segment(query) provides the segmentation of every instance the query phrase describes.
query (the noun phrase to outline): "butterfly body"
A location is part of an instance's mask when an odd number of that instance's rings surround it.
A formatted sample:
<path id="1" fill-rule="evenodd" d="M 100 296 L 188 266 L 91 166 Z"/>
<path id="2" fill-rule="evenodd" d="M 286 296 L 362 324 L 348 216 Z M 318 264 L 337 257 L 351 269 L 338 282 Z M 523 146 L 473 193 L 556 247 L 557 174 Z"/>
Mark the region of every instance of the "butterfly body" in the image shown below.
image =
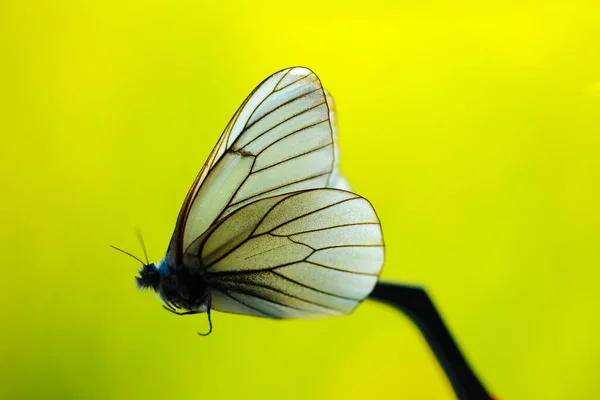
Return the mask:
<path id="1" fill-rule="evenodd" d="M 377 281 L 384 261 L 383 239 L 379 220 L 371 204 L 365 199 L 351 192 L 346 180 L 340 175 L 335 110 L 332 98 L 322 87 L 319 78 L 307 68 L 297 67 L 279 71 L 264 80 L 248 97 L 234 115 L 202 168 L 184 200 L 166 256 L 158 265 L 144 265 L 137 280 L 139 287 L 153 289 L 165 304 L 165 308 L 175 313 L 192 314 L 214 310 L 232 313 L 280 319 L 309 319 L 350 313 L 371 292 Z"/>
<path id="2" fill-rule="evenodd" d="M 146 265 L 139 271 L 140 277 L 137 278 L 137 283 L 139 288 L 152 288 L 166 305 L 171 309 L 179 309 L 189 313 L 198 313 L 207 311 L 210 299 L 210 295 L 209 288 L 201 268 L 189 268 L 184 265 L 174 266 L 168 265 L 167 257 L 157 264 L 150 264 Z"/>

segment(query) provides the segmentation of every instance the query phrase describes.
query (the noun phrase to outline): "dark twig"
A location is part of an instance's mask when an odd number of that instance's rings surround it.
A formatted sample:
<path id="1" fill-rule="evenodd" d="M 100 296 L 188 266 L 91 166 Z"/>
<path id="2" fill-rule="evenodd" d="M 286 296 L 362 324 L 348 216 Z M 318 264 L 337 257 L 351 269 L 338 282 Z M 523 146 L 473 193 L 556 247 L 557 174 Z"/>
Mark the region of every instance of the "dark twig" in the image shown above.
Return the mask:
<path id="1" fill-rule="evenodd" d="M 426 290 L 420 287 L 384 282 L 379 282 L 374 289 L 370 296 L 371 299 L 385 303 L 408 315 L 419 328 L 446 374 L 458 398 L 462 400 L 492 400 L 492 399 L 467 362 L 447 328 Z"/>

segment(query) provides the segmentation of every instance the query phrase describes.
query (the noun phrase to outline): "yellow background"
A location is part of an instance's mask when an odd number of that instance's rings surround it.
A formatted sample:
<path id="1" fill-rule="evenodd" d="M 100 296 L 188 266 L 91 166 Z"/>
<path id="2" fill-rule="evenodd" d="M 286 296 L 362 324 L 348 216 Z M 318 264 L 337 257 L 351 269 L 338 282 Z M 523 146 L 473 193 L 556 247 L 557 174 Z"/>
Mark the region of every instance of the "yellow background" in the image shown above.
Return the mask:
<path id="1" fill-rule="evenodd" d="M 363 399 L 367 398 L 452 399 L 451 389 L 421 336 L 407 318 L 368 300 L 350 317 L 314 322 L 280 322 L 214 313 L 214 334 L 200 339 L 194 332 L 207 329 L 205 317 L 178 317 L 163 311 L 154 295 L 136 291 L 133 278 L 139 265 L 107 247 L 110 243 L 142 255 L 133 230 L 140 226 L 153 261 L 162 258 L 185 192 L 234 111 L 256 84 L 274 71 L 297 64 L 311 67 L 334 95 L 339 111 L 343 170 L 357 192 L 372 200 L 382 220 L 388 252 L 383 279 L 426 284 L 474 368 L 492 392 L 503 399 L 592 399 L 600 395 L 599 294 L 600 13 L 596 2 L 459 4 L 434 1 L 419 5 L 374 0 L 358 4 L 326 1 L 246 3 L 186 1 L 2 1 L 0 5 L 1 254 L 0 299 L 0 397 L 66 399 Z"/>

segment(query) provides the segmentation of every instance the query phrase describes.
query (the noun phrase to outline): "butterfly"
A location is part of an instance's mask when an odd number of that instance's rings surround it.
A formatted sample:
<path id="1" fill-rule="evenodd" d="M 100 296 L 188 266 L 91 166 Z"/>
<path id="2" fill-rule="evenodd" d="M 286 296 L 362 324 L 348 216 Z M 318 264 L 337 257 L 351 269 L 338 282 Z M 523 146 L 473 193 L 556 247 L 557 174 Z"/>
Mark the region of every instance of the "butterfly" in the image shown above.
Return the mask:
<path id="1" fill-rule="evenodd" d="M 331 97 L 311 69 L 295 67 L 276 72 L 263 81 L 245 100 L 230 121 L 189 190 L 179 213 L 166 257 L 157 264 L 145 262 L 136 279 L 138 288 L 154 290 L 167 310 L 180 315 L 207 313 L 210 326 L 212 332 L 211 310 L 278 319 L 309 319 L 350 313 L 374 288 L 384 262 L 384 245 L 379 219 L 369 201 L 351 192 L 348 183 L 340 173 L 335 107 Z"/>

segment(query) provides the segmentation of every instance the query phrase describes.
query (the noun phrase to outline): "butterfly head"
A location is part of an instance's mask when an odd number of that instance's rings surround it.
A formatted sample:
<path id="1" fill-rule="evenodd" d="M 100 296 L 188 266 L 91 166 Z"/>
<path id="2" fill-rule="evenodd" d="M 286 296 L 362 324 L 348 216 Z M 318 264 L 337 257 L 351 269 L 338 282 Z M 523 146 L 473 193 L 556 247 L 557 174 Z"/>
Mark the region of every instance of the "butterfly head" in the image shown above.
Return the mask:
<path id="1" fill-rule="evenodd" d="M 152 263 L 143 265 L 142 269 L 139 270 L 139 274 L 136 278 L 137 288 L 144 289 L 151 288 L 155 290 L 157 289 L 161 281 L 161 274 L 159 270 L 155 264 Z"/>

